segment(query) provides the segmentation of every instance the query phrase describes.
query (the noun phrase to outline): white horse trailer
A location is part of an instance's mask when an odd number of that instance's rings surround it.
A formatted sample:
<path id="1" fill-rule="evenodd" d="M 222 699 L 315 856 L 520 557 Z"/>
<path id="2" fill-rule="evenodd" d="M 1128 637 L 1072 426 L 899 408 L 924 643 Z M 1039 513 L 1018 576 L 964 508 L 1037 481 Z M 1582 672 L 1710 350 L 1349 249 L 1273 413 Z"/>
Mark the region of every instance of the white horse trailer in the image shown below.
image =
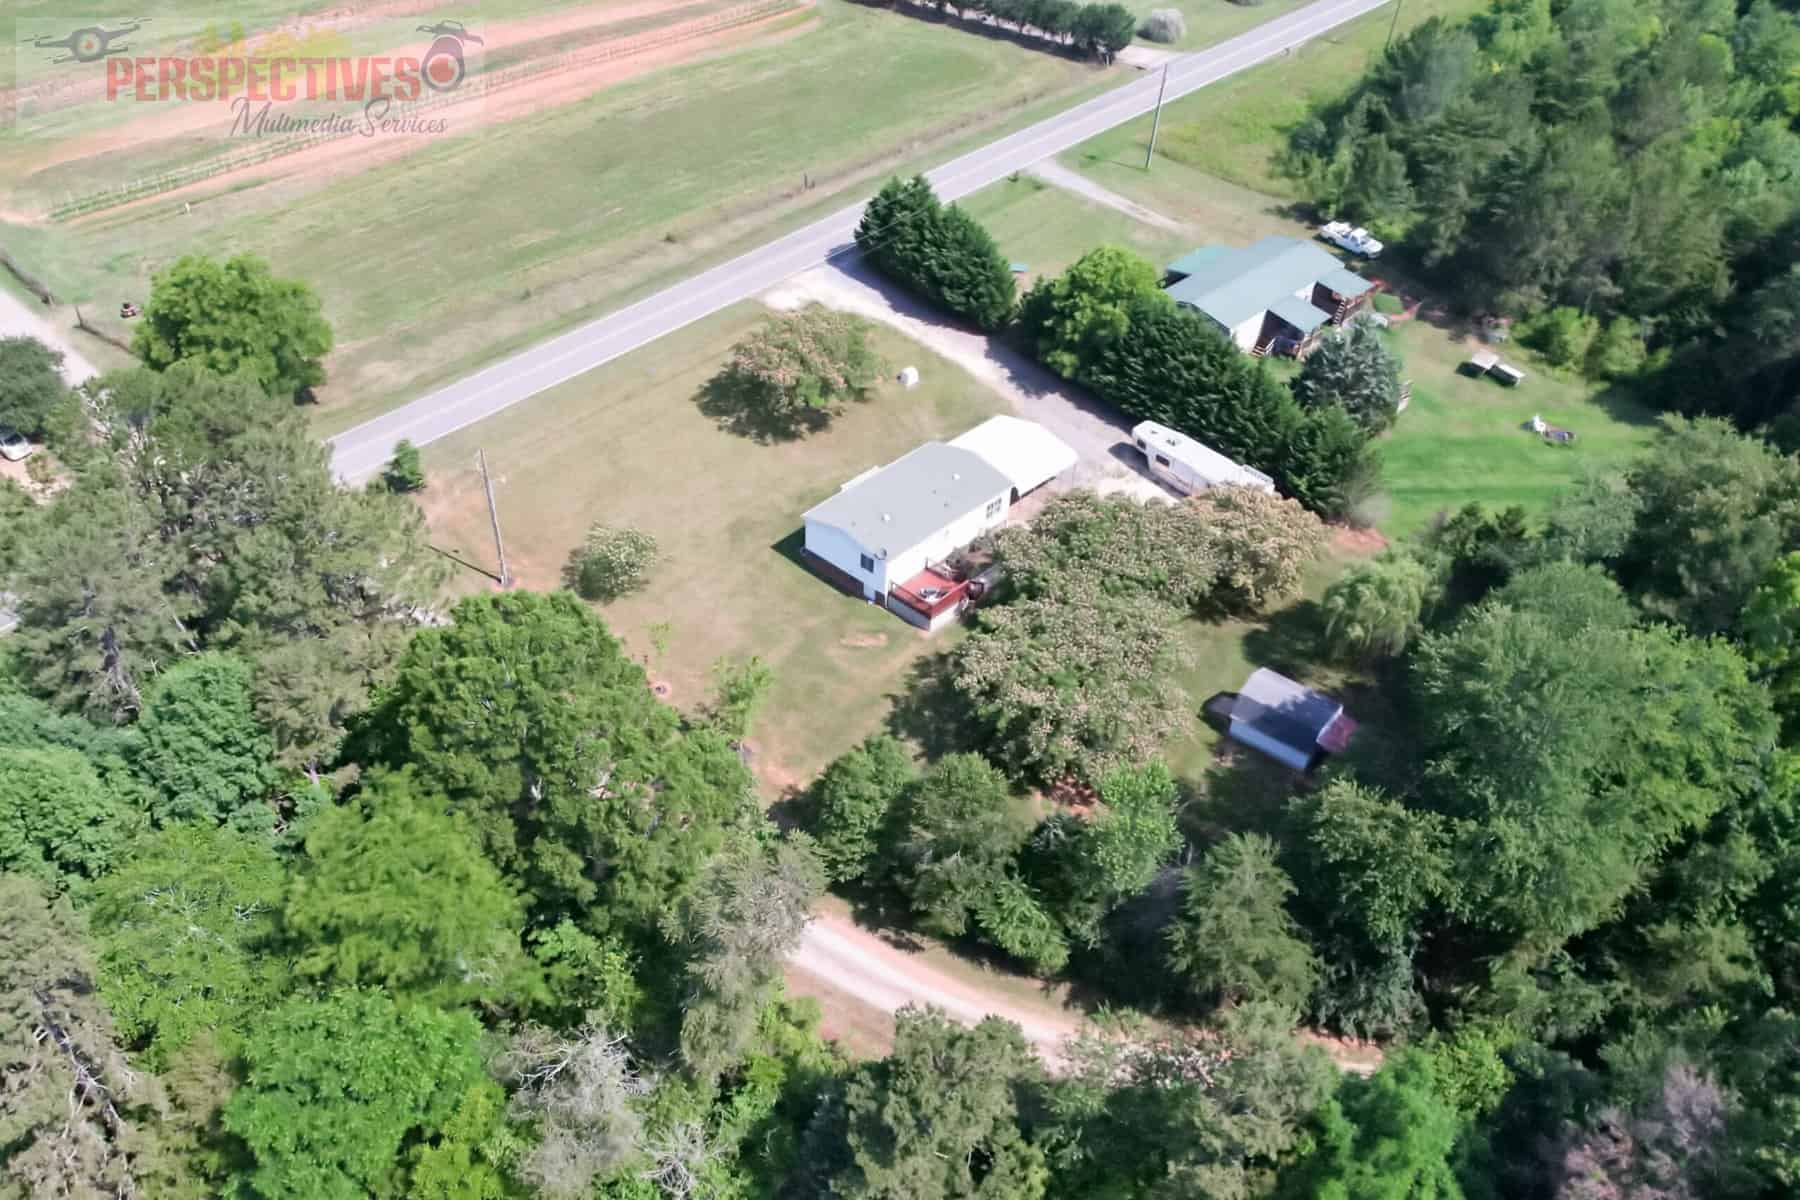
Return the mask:
<path id="1" fill-rule="evenodd" d="M 1192 494 L 1210 487 L 1235 485 L 1251 487 L 1273 494 L 1276 488 L 1271 477 L 1253 468 L 1238 463 L 1185 435 L 1154 422 L 1146 421 L 1135 426 L 1132 432 L 1134 444 L 1144 454 L 1150 474 L 1184 494 Z"/>

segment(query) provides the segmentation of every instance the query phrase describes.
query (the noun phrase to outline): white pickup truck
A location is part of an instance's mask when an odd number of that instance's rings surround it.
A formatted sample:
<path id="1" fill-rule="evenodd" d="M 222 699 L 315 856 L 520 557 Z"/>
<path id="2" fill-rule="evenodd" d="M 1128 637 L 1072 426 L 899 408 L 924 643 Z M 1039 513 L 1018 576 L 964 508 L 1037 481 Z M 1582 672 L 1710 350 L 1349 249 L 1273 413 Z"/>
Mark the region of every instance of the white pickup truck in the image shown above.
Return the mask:
<path id="1" fill-rule="evenodd" d="M 1346 222 L 1332 222 L 1322 226 L 1319 232 L 1321 238 L 1350 252 L 1371 259 L 1377 257 L 1385 246 L 1364 228 L 1351 226 Z"/>

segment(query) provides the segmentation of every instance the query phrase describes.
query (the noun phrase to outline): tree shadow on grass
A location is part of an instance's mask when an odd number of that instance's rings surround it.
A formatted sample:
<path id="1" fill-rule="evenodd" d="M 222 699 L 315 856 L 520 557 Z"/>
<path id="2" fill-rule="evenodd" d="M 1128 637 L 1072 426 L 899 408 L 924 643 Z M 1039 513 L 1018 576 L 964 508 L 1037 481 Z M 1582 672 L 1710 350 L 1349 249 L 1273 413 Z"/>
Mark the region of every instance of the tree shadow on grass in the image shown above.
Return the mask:
<path id="1" fill-rule="evenodd" d="M 761 387 L 726 367 L 703 385 L 694 399 L 699 411 L 714 421 L 721 430 L 765 445 L 796 441 L 826 428 L 831 420 L 831 411 L 821 408 L 785 412 L 774 410 Z"/>
<path id="2" fill-rule="evenodd" d="M 888 695 L 891 707 L 887 722 L 888 730 L 895 736 L 916 743 L 928 760 L 935 760 L 946 754 L 982 749 L 987 741 L 983 729 L 964 696 L 954 687 L 951 670 L 951 657 L 946 651 L 917 660 L 909 669 L 904 690 Z"/>
<path id="3" fill-rule="evenodd" d="M 1180 822 L 1190 844 L 1206 846 L 1234 833 L 1258 833 L 1282 842 L 1287 829 L 1286 805 L 1293 795 L 1307 784 L 1305 776 L 1256 752 L 1232 742 L 1223 742 L 1213 763 L 1206 770 L 1202 786 L 1185 795 Z"/>
<path id="4" fill-rule="evenodd" d="M 1303 679 L 1314 665 L 1326 660 L 1329 656 L 1326 638 L 1327 617 L 1318 601 L 1306 599 L 1272 613 L 1264 623 L 1245 631 L 1243 645 L 1246 656 L 1252 663 L 1269 667 L 1293 678 Z"/>

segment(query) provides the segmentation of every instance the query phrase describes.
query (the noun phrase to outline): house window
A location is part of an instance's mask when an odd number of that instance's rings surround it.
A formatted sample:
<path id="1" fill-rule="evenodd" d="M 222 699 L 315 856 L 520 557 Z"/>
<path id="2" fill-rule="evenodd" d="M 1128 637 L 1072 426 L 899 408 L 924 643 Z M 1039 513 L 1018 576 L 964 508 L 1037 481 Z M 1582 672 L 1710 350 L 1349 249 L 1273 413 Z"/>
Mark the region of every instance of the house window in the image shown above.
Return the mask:
<path id="1" fill-rule="evenodd" d="M 860 565 L 862 570 L 866 573 L 873 574 L 875 570 L 875 561 L 872 556 L 866 554 L 860 555 Z"/>
<path id="2" fill-rule="evenodd" d="M 990 519 L 995 518 L 1000 514 L 1003 504 L 1003 498 L 995 498 L 986 505 L 985 518 Z"/>

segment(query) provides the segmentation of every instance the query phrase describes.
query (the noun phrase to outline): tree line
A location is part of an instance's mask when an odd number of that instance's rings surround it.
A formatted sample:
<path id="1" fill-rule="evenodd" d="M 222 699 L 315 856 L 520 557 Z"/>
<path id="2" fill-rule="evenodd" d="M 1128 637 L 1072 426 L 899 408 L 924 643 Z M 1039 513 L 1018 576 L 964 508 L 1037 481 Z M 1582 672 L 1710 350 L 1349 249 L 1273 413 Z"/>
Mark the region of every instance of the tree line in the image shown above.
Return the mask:
<path id="1" fill-rule="evenodd" d="M 1800 204 L 1793 164 L 1800 146 L 1791 76 L 1800 59 L 1800 27 L 1792 11 L 1765 0 L 1739 5 L 1670 0 L 1632 9 L 1601 1 L 1500 0 L 1463 22 L 1430 19 L 1395 42 L 1354 87 L 1295 128 L 1286 149 L 1286 167 L 1322 212 L 1368 224 L 1416 259 L 1465 311 L 1522 318 L 1516 331 L 1554 361 L 1597 377 L 1630 381 L 1674 412 L 1731 415 L 1746 429 L 1772 425 L 1788 449 L 1800 446 L 1794 410 L 1794 227 Z"/>
<path id="2" fill-rule="evenodd" d="M 907 0 L 908 3 L 942 12 L 951 10 L 963 19 L 984 18 L 1014 27 L 1020 32 L 1063 47 L 1079 47 L 1088 55 L 1109 58 L 1132 42 L 1138 23 L 1131 9 L 1117 2 L 1079 3 L 1074 0 Z M 900 0 L 890 0 L 891 7 Z"/>
<path id="3" fill-rule="evenodd" d="M 1289 388 L 1202 316 L 1175 305 L 1161 289 L 1161 269 L 1125 249 L 1105 246 L 1089 252 L 1057 277 L 1040 279 L 1020 301 L 1009 265 L 986 230 L 955 205 L 943 206 L 922 176 L 890 180 L 867 205 L 855 239 L 870 263 L 894 281 L 986 331 L 1009 328 L 1044 365 L 1085 386 L 1132 419 L 1154 419 L 1271 475 L 1285 493 L 1327 517 L 1354 516 L 1379 488 L 1379 460 L 1369 441 L 1395 419 L 1401 388 L 1399 364 L 1372 328 L 1353 327 L 1322 343 Z"/>

